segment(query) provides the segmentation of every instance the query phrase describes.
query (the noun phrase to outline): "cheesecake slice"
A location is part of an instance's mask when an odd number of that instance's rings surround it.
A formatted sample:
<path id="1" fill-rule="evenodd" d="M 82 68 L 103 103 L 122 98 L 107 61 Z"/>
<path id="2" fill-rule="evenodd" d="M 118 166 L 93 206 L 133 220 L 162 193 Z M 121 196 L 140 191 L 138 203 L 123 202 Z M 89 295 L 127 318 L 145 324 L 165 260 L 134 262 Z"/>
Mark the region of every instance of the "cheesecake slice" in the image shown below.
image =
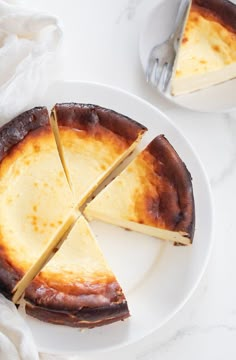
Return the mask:
<path id="1" fill-rule="evenodd" d="M 134 149 L 141 139 L 143 134 L 147 129 L 142 125 L 129 118 L 114 111 L 90 104 L 66 103 L 62 104 L 56 104 L 51 113 L 51 121 L 57 141 L 59 151 L 61 159 L 68 181 L 72 186 L 75 202 L 78 206 L 82 205 L 91 194 L 97 187 Z"/>
<path id="2" fill-rule="evenodd" d="M 119 320 L 123 320 L 129 316 L 129 312 L 126 299 L 118 282 L 114 274 L 107 263 L 85 218 L 81 215 L 65 241 L 57 252 L 32 282 L 25 292 L 26 308 L 26 312 L 30 315 L 44 321 L 56 324 L 66 325 L 76 327 L 87 327 L 89 328 L 106 324 Z"/>
<path id="3" fill-rule="evenodd" d="M 175 150 L 164 136 L 160 135 L 153 140 L 125 169 L 86 206 L 84 214 L 90 220 L 96 219 L 122 227 L 166 240 L 170 240 L 177 244 L 187 245 L 191 244 L 193 239 L 195 218 L 193 192 L 191 177 L 186 167 Z"/>
<path id="4" fill-rule="evenodd" d="M 70 190 L 59 158 L 55 141 L 49 123 L 49 118 L 47 109 L 43 107 L 38 107 L 25 112 L 14 119 L 0 129 L 0 249 L 0 292 L 5 294 L 8 298 L 12 298 L 13 292 L 17 291 L 20 282 L 28 271 L 39 258 L 54 236 L 63 225 L 73 208 L 73 197 Z M 20 293 L 25 289 L 21 282 Z"/>
<path id="5" fill-rule="evenodd" d="M 171 83 L 171 91 L 172 95 L 178 95 L 191 92 L 205 88 L 227 81 L 236 77 L 236 5 L 227 0 L 193 0 L 177 56 Z"/>

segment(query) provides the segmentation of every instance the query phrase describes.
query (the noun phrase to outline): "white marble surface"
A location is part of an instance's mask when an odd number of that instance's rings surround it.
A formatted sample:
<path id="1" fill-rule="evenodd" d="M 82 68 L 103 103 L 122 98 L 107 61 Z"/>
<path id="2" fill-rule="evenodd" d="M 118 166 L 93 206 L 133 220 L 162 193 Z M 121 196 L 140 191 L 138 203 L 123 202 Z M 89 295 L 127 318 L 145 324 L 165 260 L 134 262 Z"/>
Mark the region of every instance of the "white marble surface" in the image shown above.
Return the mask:
<path id="1" fill-rule="evenodd" d="M 60 77 L 66 80 L 77 80 L 94 81 L 116 86 L 129 91 L 147 100 L 165 112 L 182 131 L 192 144 L 206 169 L 212 187 L 215 211 L 214 246 L 208 267 L 198 288 L 187 304 L 176 316 L 157 332 L 135 344 L 122 349 L 111 352 L 76 356 L 73 360 L 80 359 L 92 360 L 109 359 L 149 360 L 156 359 L 169 360 L 176 359 L 207 360 L 236 359 L 236 288 L 235 284 L 236 268 L 236 242 L 234 230 L 235 218 L 235 206 L 236 194 L 234 188 L 236 180 L 236 111 L 226 114 L 209 114 L 193 112 L 181 109 L 161 98 L 146 84 L 139 60 L 138 53 L 138 45 L 139 33 L 146 14 L 155 4 L 156 0 L 70 0 L 66 1 L 44 0 L 37 2 L 26 0 L 26 4 L 59 16 L 64 25 L 64 40 L 62 50 L 62 67 Z M 42 359 L 51 359 L 51 357 L 44 355 Z"/>

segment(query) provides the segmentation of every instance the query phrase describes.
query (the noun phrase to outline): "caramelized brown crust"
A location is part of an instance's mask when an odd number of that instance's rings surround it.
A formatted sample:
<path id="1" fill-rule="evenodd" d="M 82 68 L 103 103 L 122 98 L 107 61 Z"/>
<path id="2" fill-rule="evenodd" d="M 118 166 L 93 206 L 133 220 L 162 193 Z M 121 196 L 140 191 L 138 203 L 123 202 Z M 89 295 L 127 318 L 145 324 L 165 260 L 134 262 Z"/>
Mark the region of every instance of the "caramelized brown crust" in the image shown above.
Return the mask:
<path id="1" fill-rule="evenodd" d="M 231 2 L 227 0 L 193 0 L 192 4 L 192 8 L 198 10 L 204 17 L 217 20 L 218 21 L 224 26 L 234 33 L 236 33 L 236 5 Z"/>
<path id="2" fill-rule="evenodd" d="M 148 206 L 149 208 L 149 215 L 151 214 L 155 222 L 157 220 L 160 213 L 165 221 L 167 228 L 186 233 L 192 242 L 194 233 L 195 223 L 195 214 L 193 193 L 191 175 L 175 150 L 164 136 L 163 134 L 155 138 L 148 146 L 145 152 L 150 153 L 155 159 L 155 174 L 162 179 L 162 186 L 160 189 L 159 197 L 156 199 L 157 203 L 155 203 L 155 199 L 150 199 Z M 177 200 L 172 196 L 173 190 L 169 193 L 169 188 L 174 189 L 177 195 Z M 166 183 L 167 188 L 164 187 Z"/>
<path id="3" fill-rule="evenodd" d="M 50 287 L 45 283 L 41 282 L 36 278 L 26 290 L 25 299 L 28 304 L 26 308 L 27 313 L 41 320 L 53 323 L 77 327 L 92 327 L 101 325 L 123 319 L 129 317 L 129 312 L 126 300 L 118 283 L 115 281 L 105 284 L 77 284 L 73 286 L 70 293 L 67 293 L 58 289 Z"/>
<path id="4" fill-rule="evenodd" d="M 124 303 L 114 304 L 107 306 L 96 308 L 84 308 L 74 312 L 68 312 L 48 310 L 38 306 L 35 306 L 29 303 L 26 303 L 26 313 L 42 321 L 60 325 L 66 325 L 72 327 L 91 328 L 108 324 L 121 320 L 123 320 L 129 317 L 129 313 L 127 309 L 127 304 L 125 301 Z"/>
<path id="5" fill-rule="evenodd" d="M 55 310 L 61 311 L 64 309 L 71 311 L 85 307 L 100 307 L 114 303 L 123 302 L 124 296 L 118 283 L 114 279 L 112 282 L 102 283 L 92 283 L 84 282 L 86 283 L 77 282 L 67 287 L 63 287 L 63 284 L 57 283 L 53 283 L 53 278 L 50 285 L 49 279 L 45 282 L 41 280 L 40 275 L 36 278 L 35 278 L 26 290 L 25 295 L 26 300 L 36 305 Z"/>
<path id="6" fill-rule="evenodd" d="M 74 128 L 80 130 L 84 130 L 95 135 L 96 137 L 96 132 L 101 131 L 102 128 L 109 130 L 123 138 L 130 144 L 138 138 L 138 136 L 145 132 L 147 128 L 135 121 L 127 117 L 112 110 L 100 107 L 100 106 L 90 104 L 70 103 L 64 103 L 60 104 L 56 104 L 54 108 L 57 117 L 58 125 L 63 126 Z"/>
<path id="7" fill-rule="evenodd" d="M 14 147 L 19 143 L 32 131 L 40 127 L 49 125 L 49 121 L 48 112 L 45 107 L 36 107 L 21 114 L 0 128 L 0 161 L 2 161 L 4 157 L 14 150 Z M 12 291 L 18 281 L 22 278 L 23 274 L 16 266 L 11 264 L 3 247 L 0 244 L 0 292 L 4 294 L 8 298 L 12 298 Z"/>
<path id="8" fill-rule="evenodd" d="M 24 274 L 14 266 L 11 265 L 7 258 L 6 254 L 4 254 L 4 250 L 0 245 L 0 293 L 4 294 L 8 299 L 12 299 L 12 291 L 17 283 L 22 277 Z"/>
<path id="9" fill-rule="evenodd" d="M 46 107 L 36 107 L 29 110 L 19 115 L 6 124 L 0 128 L 0 162 L 6 156 L 13 146 L 17 144 L 25 138 L 29 132 L 43 126 L 49 126 L 49 119 L 48 112 Z"/>

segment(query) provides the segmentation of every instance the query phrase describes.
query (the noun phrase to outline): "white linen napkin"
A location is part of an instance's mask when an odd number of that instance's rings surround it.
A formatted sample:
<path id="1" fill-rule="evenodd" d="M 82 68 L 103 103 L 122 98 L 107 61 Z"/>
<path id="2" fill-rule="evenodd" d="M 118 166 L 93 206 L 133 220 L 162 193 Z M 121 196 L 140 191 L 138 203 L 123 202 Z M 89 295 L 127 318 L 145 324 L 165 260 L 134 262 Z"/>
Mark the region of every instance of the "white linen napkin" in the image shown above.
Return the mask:
<path id="1" fill-rule="evenodd" d="M 38 353 L 32 334 L 25 320 L 21 317 L 13 303 L 0 294 L 0 359 L 3 360 L 82 360 L 85 358 L 80 356 L 82 355 L 68 356 L 67 355 L 63 356 L 43 353 Z"/>
<path id="2" fill-rule="evenodd" d="M 57 51 L 62 35 L 61 27 L 57 18 L 49 15 L 40 13 L 36 11 L 23 8 L 22 6 L 11 4 L 5 1 L 0 0 L 0 126 L 24 110 L 36 99 L 40 98 L 43 93 L 55 76 L 55 63 L 57 60 Z"/>
<path id="3" fill-rule="evenodd" d="M 9 360 L 39 360 L 39 356 L 30 331 L 28 327 L 25 322 L 18 313 L 14 304 L 5 298 L 0 294 L 0 359 Z"/>

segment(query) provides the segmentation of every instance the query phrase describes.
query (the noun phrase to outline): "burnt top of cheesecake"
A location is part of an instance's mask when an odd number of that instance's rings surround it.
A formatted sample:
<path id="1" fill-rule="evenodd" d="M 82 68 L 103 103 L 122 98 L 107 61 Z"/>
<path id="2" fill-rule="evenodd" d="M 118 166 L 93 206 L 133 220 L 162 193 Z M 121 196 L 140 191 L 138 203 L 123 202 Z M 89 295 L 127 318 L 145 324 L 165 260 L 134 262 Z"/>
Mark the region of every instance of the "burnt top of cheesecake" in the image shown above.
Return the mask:
<path id="1" fill-rule="evenodd" d="M 232 1 L 224 0 L 193 0 L 192 3 L 192 8 L 197 10 L 198 11 L 205 17 L 214 20 L 218 21 L 220 23 L 229 30 L 235 33 L 236 35 L 236 5 L 231 2 Z"/>
<path id="2" fill-rule="evenodd" d="M 59 127 L 60 126 L 64 126 L 73 128 L 79 130 L 83 130 L 96 136 L 96 133 L 108 130 L 124 139 L 129 145 L 133 142 L 142 134 L 148 129 L 141 124 L 133 120 L 128 117 L 118 113 L 112 110 L 108 109 L 95 105 L 91 104 L 69 103 L 62 103 L 60 104 L 56 104 L 53 111 L 55 111 Z"/>
<path id="3" fill-rule="evenodd" d="M 31 304 L 31 314 L 39 318 L 44 318 L 44 320 L 55 323 L 54 314 L 63 314 L 63 319 L 62 324 L 66 323 L 73 326 L 73 322 L 80 325 L 84 322 L 87 324 L 97 322 L 106 323 L 106 319 L 110 317 L 114 318 L 119 317 L 124 318 L 129 316 L 129 312 L 126 299 L 118 283 L 115 279 L 111 279 L 111 281 L 105 282 L 84 283 L 80 282 L 65 285 L 55 282 L 51 278 L 51 285 L 48 279 L 44 281 L 39 274 L 31 283 L 25 291 L 25 300 Z M 38 314 L 39 310 L 40 308 L 40 317 Z"/>
<path id="4" fill-rule="evenodd" d="M 136 206 L 137 216 L 140 217 L 140 222 L 153 226 L 159 226 L 164 229 L 174 231 L 179 231 L 192 242 L 194 233 L 195 221 L 195 214 L 192 181 L 191 176 L 185 165 L 173 147 L 163 135 L 159 135 L 154 139 L 140 155 L 140 160 L 146 167 L 145 178 L 148 185 L 147 189 L 144 188 L 143 195 L 143 199 L 139 194 L 139 199 L 136 199 Z"/>
<path id="5" fill-rule="evenodd" d="M 36 107 L 24 112 L 16 117 L 0 128 L 0 162 L 4 158 L 13 147 L 13 146 L 17 144 L 21 141 L 32 131 L 44 126 L 49 126 L 49 118 L 48 111 L 46 107 Z"/>
<path id="6" fill-rule="evenodd" d="M 118 283 L 115 279 L 111 279 L 111 281 L 94 281 L 93 283 L 76 281 L 76 283 L 64 284 L 54 280 L 52 276 L 51 282 L 50 280 L 44 281 L 43 277 L 41 278 L 39 274 L 26 289 L 25 295 L 25 299 L 33 304 L 55 310 L 60 311 L 66 310 L 70 311 L 85 307 L 99 307 L 111 304 L 112 303 L 119 303 L 125 300 L 123 293 Z"/>

